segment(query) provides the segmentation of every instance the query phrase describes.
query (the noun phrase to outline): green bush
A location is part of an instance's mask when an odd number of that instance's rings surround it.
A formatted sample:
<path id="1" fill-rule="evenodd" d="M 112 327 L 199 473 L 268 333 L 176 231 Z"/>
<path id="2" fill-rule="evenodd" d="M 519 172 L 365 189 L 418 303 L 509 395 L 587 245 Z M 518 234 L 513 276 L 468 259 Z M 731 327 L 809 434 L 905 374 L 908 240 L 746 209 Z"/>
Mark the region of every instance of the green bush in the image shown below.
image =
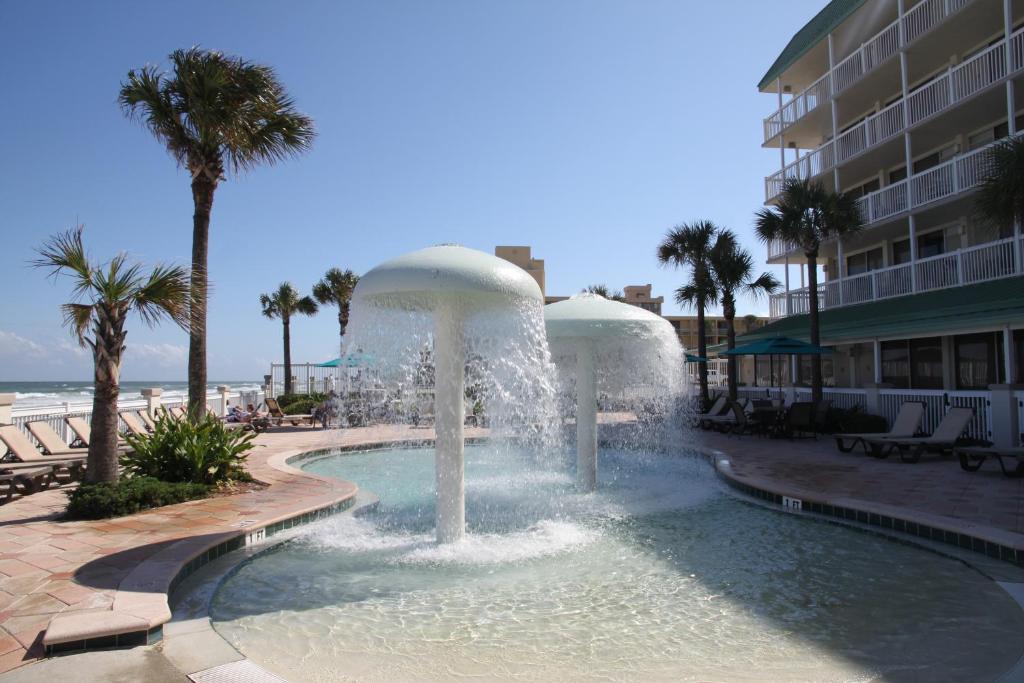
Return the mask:
<path id="1" fill-rule="evenodd" d="M 829 411 L 828 427 L 826 431 L 834 433 L 873 433 L 886 432 L 890 429 L 887 421 L 883 416 L 866 413 L 863 408 L 856 406 L 850 409 L 840 409 L 834 408 Z"/>
<path id="2" fill-rule="evenodd" d="M 208 415 L 196 425 L 187 420 L 159 419 L 152 434 L 142 436 L 128 435 L 126 439 L 131 450 L 120 459 L 126 475 L 130 477 L 151 477 L 166 482 L 187 482 L 208 485 L 215 485 L 229 479 L 240 479 L 244 472 L 244 461 L 256 434 L 252 432 L 229 428 L 218 418 Z"/>
<path id="3" fill-rule="evenodd" d="M 320 404 L 320 401 L 306 399 L 297 401 L 282 409 L 282 412 L 287 415 L 294 415 L 311 414 L 313 409 Z"/>
<path id="4" fill-rule="evenodd" d="M 149 477 L 140 477 L 123 480 L 115 483 L 86 483 L 67 493 L 69 500 L 65 518 L 85 520 L 124 516 L 148 509 L 192 500 L 206 496 L 210 489 L 208 485 L 192 483 L 168 483 Z"/>
<path id="5" fill-rule="evenodd" d="M 310 394 L 283 394 L 278 396 L 277 400 L 283 412 L 288 413 L 285 408 L 299 401 L 311 401 L 314 405 L 323 402 L 326 398 L 325 394 L 315 392 Z"/>

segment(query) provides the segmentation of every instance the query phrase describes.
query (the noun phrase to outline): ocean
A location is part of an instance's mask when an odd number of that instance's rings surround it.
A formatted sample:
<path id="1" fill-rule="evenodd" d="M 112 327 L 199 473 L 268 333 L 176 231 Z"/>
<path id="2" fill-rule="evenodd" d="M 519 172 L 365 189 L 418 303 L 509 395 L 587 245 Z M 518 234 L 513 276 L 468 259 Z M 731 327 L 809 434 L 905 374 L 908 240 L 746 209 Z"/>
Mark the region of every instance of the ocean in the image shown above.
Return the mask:
<path id="1" fill-rule="evenodd" d="M 91 404 L 93 397 L 93 382 L 0 382 L 0 393 L 16 393 L 15 408 L 58 405 L 67 402 L 75 404 Z M 187 382 L 134 381 L 123 381 L 120 385 L 120 395 L 122 400 L 141 398 L 140 390 L 144 388 L 161 388 L 165 397 L 187 396 Z M 260 389 L 261 385 L 259 381 L 250 380 L 209 382 L 208 392 L 215 392 L 217 385 L 227 385 L 234 391 L 248 391 Z"/>

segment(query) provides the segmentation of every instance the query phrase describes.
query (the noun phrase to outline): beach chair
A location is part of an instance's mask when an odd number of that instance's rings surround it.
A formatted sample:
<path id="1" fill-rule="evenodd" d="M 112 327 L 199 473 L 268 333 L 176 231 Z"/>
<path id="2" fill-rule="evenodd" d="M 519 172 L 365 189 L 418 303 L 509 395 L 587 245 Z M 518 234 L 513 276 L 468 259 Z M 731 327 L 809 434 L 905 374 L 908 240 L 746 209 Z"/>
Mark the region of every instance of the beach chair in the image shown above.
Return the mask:
<path id="1" fill-rule="evenodd" d="M 171 418 L 178 420 L 186 419 L 187 414 L 184 408 L 180 406 L 175 406 L 166 411 Z"/>
<path id="2" fill-rule="evenodd" d="M 75 439 L 72 443 L 72 445 L 76 443 L 84 447 L 88 447 L 90 439 L 91 429 L 89 424 L 83 417 L 68 417 L 64 420 L 75 435 Z"/>
<path id="3" fill-rule="evenodd" d="M 156 425 L 154 420 L 149 414 L 147 410 L 143 410 L 138 412 L 138 416 L 142 421 L 147 429 L 151 432 L 155 429 Z"/>
<path id="4" fill-rule="evenodd" d="M 40 467 L 49 467 L 54 472 L 66 470 L 73 479 L 80 479 L 84 472 L 87 453 L 70 455 L 63 453 L 56 456 L 45 456 L 36 448 L 25 434 L 16 426 L 10 425 L 0 427 L 0 440 L 14 456 L 23 463 Z M 28 468 L 17 468 L 5 463 L 0 465 L 0 471 L 10 471 Z"/>
<path id="5" fill-rule="evenodd" d="M 728 398 L 724 395 L 719 395 L 710 408 L 706 412 L 699 414 L 696 418 L 696 423 L 703 429 L 709 429 L 711 424 L 705 421 L 710 418 L 720 417 L 728 408 Z"/>
<path id="6" fill-rule="evenodd" d="M 834 435 L 837 447 L 841 452 L 850 453 L 856 446 L 860 445 L 866 454 L 870 451 L 866 440 L 871 439 L 896 438 L 913 438 L 918 432 L 925 408 L 924 402 L 916 401 L 907 401 L 902 404 L 889 432 L 877 433 L 839 433 Z"/>
<path id="7" fill-rule="evenodd" d="M 297 426 L 307 421 L 312 425 L 314 417 L 310 414 L 288 415 L 284 414 L 279 404 L 275 398 L 266 397 L 265 402 L 269 411 L 271 420 L 280 426 L 283 422 L 290 422 L 293 426 Z"/>
<path id="8" fill-rule="evenodd" d="M 885 459 L 893 450 L 898 452 L 902 461 L 908 463 L 916 463 L 924 453 L 929 451 L 943 453 L 952 452 L 974 416 L 974 409 L 969 407 L 954 406 L 947 411 L 931 436 L 908 438 L 904 437 L 872 439 L 864 439 L 871 447 L 871 455 Z"/>
<path id="9" fill-rule="evenodd" d="M 68 444 L 50 427 L 48 423 L 41 421 L 33 421 L 26 424 L 29 431 L 32 435 L 39 443 L 45 455 L 59 455 L 63 454 L 78 455 L 82 455 L 84 448 L 73 448 Z"/>
<path id="10" fill-rule="evenodd" d="M 121 419 L 127 427 L 129 432 L 136 436 L 148 436 L 149 432 L 144 424 L 135 412 L 124 412 L 119 414 Z"/>
<path id="11" fill-rule="evenodd" d="M 4 494 L 5 502 L 10 502 L 16 493 L 25 496 L 49 488 L 50 484 L 56 481 L 56 473 L 54 468 L 49 466 L 34 466 L 23 469 L 16 469 L 10 463 L 0 465 L 0 486 L 6 487 Z"/>
<path id="12" fill-rule="evenodd" d="M 978 470 L 987 458 L 991 457 L 997 460 L 1004 475 L 1009 478 L 1024 478 L 1024 447 L 973 447 L 958 447 L 954 449 L 958 456 L 961 468 L 966 471 L 973 472 Z"/>

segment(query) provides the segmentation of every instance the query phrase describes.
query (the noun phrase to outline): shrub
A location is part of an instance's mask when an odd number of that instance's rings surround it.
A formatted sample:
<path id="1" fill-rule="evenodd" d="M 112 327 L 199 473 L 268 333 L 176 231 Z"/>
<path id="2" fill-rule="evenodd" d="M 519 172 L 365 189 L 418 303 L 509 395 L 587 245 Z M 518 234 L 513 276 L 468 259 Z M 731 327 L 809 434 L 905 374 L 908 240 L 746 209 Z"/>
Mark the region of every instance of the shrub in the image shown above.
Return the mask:
<path id="1" fill-rule="evenodd" d="M 283 412 L 288 412 L 285 408 L 299 401 L 310 401 L 317 405 L 327 399 L 325 394 L 315 392 L 308 394 L 281 394 L 276 398 Z"/>
<path id="2" fill-rule="evenodd" d="M 214 485 L 229 479 L 241 478 L 246 454 L 252 447 L 254 433 L 237 429 L 230 429 L 216 417 L 207 415 L 200 423 L 194 424 L 187 420 L 159 419 L 152 434 L 143 436 L 128 435 L 126 439 L 132 450 L 120 459 L 127 475 L 133 477 L 151 477 L 166 482 L 188 482 L 207 485 Z"/>
<path id="3" fill-rule="evenodd" d="M 282 412 L 287 415 L 294 415 L 311 414 L 313 409 L 320 404 L 320 401 L 316 401 L 308 399 L 304 399 L 291 403 L 289 406 L 282 408 Z"/>
<path id="4" fill-rule="evenodd" d="M 129 515 L 146 509 L 173 504 L 204 497 L 209 491 L 210 487 L 204 484 L 188 483 L 168 483 L 149 477 L 137 477 L 116 482 L 86 483 L 67 493 L 69 500 L 66 515 L 67 519 L 99 519 Z"/>
<path id="5" fill-rule="evenodd" d="M 829 431 L 843 433 L 868 433 L 887 432 L 889 428 L 887 421 L 883 416 L 866 413 L 863 408 L 857 406 L 850 409 L 831 409 L 829 416 Z"/>

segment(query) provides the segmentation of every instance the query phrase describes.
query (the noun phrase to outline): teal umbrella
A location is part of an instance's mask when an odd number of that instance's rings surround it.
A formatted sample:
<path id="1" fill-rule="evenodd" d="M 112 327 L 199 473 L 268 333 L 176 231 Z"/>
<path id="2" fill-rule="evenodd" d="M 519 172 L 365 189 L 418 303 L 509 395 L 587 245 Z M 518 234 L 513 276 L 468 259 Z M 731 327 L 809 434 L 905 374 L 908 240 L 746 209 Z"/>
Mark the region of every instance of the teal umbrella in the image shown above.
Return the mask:
<path id="1" fill-rule="evenodd" d="M 707 358 L 699 356 L 692 354 L 685 354 L 685 363 L 705 363 L 709 362 Z"/>
<path id="2" fill-rule="evenodd" d="M 342 357 L 338 358 L 320 364 L 316 367 L 355 367 L 369 365 L 373 363 L 373 356 L 369 354 L 353 353 Z"/>
<path id="3" fill-rule="evenodd" d="M 771 356 L 778 355 L 820 355 L 832 353 L 831 349 L 813 345 L 799 340 L 785 337 L 773 337 L 759 340 L 718 353 L 719 356 L 735 356 L 750 355 L 754 356 L 765 355 Z"/>

